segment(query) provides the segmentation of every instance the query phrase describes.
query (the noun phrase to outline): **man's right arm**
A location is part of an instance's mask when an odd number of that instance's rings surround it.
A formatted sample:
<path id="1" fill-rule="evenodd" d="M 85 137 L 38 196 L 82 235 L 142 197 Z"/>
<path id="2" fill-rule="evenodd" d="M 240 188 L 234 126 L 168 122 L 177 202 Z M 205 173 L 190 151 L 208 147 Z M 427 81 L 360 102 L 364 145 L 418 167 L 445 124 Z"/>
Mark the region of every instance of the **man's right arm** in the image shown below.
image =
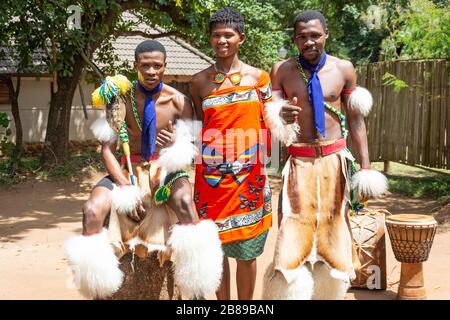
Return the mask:
<path id="1" fill-rule="evenodd" d="M 277 92 L 277 94 L 283 93 L 283 91 L 281 77 L 279 70 L 281 65 L 283 61 L 282 61 L 275 63 L 272 67 L 272 69 L 270 75 L 272 86 L 272 90 L 273 92 Z"/>
<path id="2" fill-rule="evenodd" d="M 108 141 L 103 143 L 101 151 L 102 157 L 103 162 L 107 171 L 118 186 L 126 185 L 130 185 L 130 183 L 123 173 L 121 167 L 114 154 L 117 147 L 117 143 Z"/>
<path id="3" fill-rule="evenodd" d="M 272 68 L 270 75 L 272 84 L 272 89 L 273 97 L 274 101 L 279 100 L 285 99 L 285 93 L 283 85 L 283 65 L 289 62 L 286 60 L 275 63 Z M 297 99 L 295 96 L 292 101 L 289 102 L 289 104 L 284 104 L 281 108 L 279 116 L 284 120 L 286 124 L 292 124 L 297 122 L 297 118 L 301 109 L 297 104 Z"/>

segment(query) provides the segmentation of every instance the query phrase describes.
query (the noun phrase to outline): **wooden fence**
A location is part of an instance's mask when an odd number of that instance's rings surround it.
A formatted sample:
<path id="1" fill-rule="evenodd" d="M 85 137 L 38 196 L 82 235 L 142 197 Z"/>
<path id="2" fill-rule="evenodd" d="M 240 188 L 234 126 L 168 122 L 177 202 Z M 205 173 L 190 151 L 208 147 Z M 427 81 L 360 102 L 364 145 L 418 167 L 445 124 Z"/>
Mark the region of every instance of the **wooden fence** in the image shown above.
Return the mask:
<path id="1" fill-rule="evenodd" d="M 409 61 L 378 62 L 359 68 L 358 73 L 358 83 L 369 90 L 372 94 L 374 99 L 374 106 L 371 113 L 367 119 L 369 146 L 371 161 L 389 160 L 413 165 L 417 164 L 430 167 L 450 169 L 450 148 L 449 135 L 450 115 L 449 92 L 449 78 L 447 60 L 413 60 Z"/>

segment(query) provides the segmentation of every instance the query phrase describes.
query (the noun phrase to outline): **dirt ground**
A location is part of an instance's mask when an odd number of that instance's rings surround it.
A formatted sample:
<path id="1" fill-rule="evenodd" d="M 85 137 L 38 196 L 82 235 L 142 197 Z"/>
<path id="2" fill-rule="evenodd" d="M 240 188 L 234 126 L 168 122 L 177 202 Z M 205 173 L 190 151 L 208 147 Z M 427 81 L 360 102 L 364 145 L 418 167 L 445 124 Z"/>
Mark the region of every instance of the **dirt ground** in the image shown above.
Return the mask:
<path id="1" fill-rule="evenodd" d="M 30 181 L 8 189 L 0 189 L 0 299 L 59 299 L 78 300 L 83 298 L 71 284 L 71 272 L 67 265 L 63 250 L 64 239 L 81 232 L 81 208 L 92 186 L 102 174 L 97 175 L 75 182 L 44 182 Z M 424 263 L 425 285 L 429 299 L 450 299 L 450 274 L 447 270 L 450 266 L 450 231 L 441 225 L 435 237 L 429 260 Z M 389 241 L 386 236 L 388 289 L 384 291 L 360 290 L 350 290 L 345 299 L 395 299 L 400 273 L 400 263 L 395 260 Z M 387 209 L 392 213 L 416 213 L 429 214 L 437 210 L 438 204 L 431 200 L 417 200 L 390 194 L 382 200 L 371 202 L 370 207 Z M 276 217 L 274 214 L 274 225 L 270 231 L 264 254 L 258 260 L 258 274 L 254 299 L 261 299 L 263 273 L 271 261 L 275 243 L 277 227 Z M 276 213 L 278 194 L 278 181 L 272 181 L 273 193 L 273 208 Z M 443 216 L 450 215 L 448 206 L 439 212 Z M 236 300 L 236 286 L 232 281 L 232 298 Z M 232 259 L 230 272 L 235 273 L 235 265 Z"/>

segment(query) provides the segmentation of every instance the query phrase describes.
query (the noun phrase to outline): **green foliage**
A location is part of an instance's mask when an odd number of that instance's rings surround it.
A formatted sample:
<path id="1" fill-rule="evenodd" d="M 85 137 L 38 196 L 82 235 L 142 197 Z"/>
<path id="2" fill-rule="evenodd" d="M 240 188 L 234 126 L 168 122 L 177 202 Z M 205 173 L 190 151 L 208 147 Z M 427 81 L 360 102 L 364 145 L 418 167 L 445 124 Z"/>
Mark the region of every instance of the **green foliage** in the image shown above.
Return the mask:
<path id="1" fill-rule="evenodd" d="M 9 157 L 12 155 L 14 149 L 14 145 L 13 143 L 9 141 L 9 139 L 12 133 L 10 127 L 9 129 L 10 120 L 7 115 L 6 112 L 0 112 L 0 150 L 2 155 Z"/>
<path id="2" fill-rule="evenodd" d="M 2 128 L 4 130 L 8 128 L 9 126 L 10 121 L 8 117 L 6 112 L 0 112 L 0 128 Z"/>
<path id="3" fill-rule="evenodd" d="M 398 18 L 393 21 L 393 29 L 391 34 L 382 42 L 383 54 L 383 59 L 387 60 L 404 59 L 447 58 L 450 56 L 450 12 L 448 9 L 448 2 L 446 6 L 442 4 L 438 5 L 429 0 L 411 0 L 410 6 L 400 14 Z"/>
<path id="4" fill-rule="evenodd" d="M 405 82 L 403 80 L 399 79 L 394 75 L 388 72 L 387 72 L 383 75 L 382 79 L 383 81 L 383 85 L 392 87 L 395 92 L 400 92 L 402 89 L 407 88 L 410 86 Z"/>
<path id="5" fill-rule="evenodd" d="M 288 40 L 288 36 L 282 25 L 283 21 L 279 9 L 279 4 L 274 1 L 242 0 L 244 1 L 232 0 L 218 0 L 212 5 L 207 6 L 207 9 L 200 15 L 192 16 L 193 27 L 186 35 L 192 44 L 209 56 L 214 57 L 214 53 L 210 45 L 208 21 L 211 15 L 215 13 L 218 9 L 224 6 L 230 6 L 240 11 L 245 19 L 245 28 L 246 40 L 240 49 L 239 54 L 240 59 L 249 64 L 266 70 L 270 70 L 272 64 L 279 60 L 277 55 L 278 49 L 284 45 Z"/>
<path id="6" fill-rule="evenodd" d="M 402 194 L 411 197 L 420 198 L 424 197 L 437 199 L 441 202 L 447 201 L 450 194 L 450 170 L 430 168 L 418 165 L 414 166 L 404 164 L 395 162 L 390 162 L 390 167 L 389 171 L 386 175 L 388 179 L 389 187 L 390 192 Z M 372 162 L 372 168 L 381 171 L 383 170 L 383 162 Z"/>
<path id="7" fill-rule="evenodd" d="M 71 155 L 66 163 L 54 166 L 48 169 L 44 170 L 39 170 L 36 177 L 44 179 L 51 178 L 62 179 L 75 178 L 83 174 L 90 173 L 94 173 L 104 169 L 101 159 L 99 154 L 95 152 L 86 153 L 79 155 Z"/>
<path id="8" fill-rule="evenodd" d="M 373 1 L 347 1 L 338 3 L 329 10 L 330 38 L 331 38 L 329 51 L 342 58 L 350 59 L 355 65 L 360 65 L 378 61 L 380 50 L 380 45 L 382 41 L 389 33 L 389 26 L 394 18 L 398 15 L 398 11 L 406 5 L 406 0 L 384 1 Z"/>
<path id="9" fill-rule="evenodd" d="M 388 175 L 389 187 L 390 192 L 398 193 L 417 198 L 425 197 L 429 197 L 435 199 L 442 198 L 450 194 L 450 178 L 445 176 L 429 177 L 416 178 L 412 177 L 394 176 Z"/>
<path id="10" fill-rule="evenodd" d="M 84 0 L 75 2 L 82 8 L 82 29 L 67 29 L 67 20 L 70 14 L 66 8 L 75 3 L 71 0 L 45 0 L 25 1 L 5 0 L 0 6 L 4 14 L 0 19 L 0 26 L 5 26 L 6 31 L 0 35 L 0 40 L 16 47 L 22 68 L 31 65 L 32 55 L 37 49 L 48 48 L 43 55 L 44 66 L 52 70 L 58 70 L 61 76 L 70 76 L 73 67 L 75 55 L 82 50 L 89 56 L 97 48 L 96 61 L 103 67 L 106 74 L 133 69 L 133 65 L 119 65 L 111 44 L 121 31 L 132 31 L 136 24 L 122 20 L 121 13 L 127 5 L 139 17 L 139 21 L 151 27 L 160 26 L 169 32 L 173 31 L 210 56 L 214 55 L 209 44 L 208 19 L 221 6 L 231 6 L 241 11 L 245 18 L 247 39 L 240 51 L 241 58 L 247 63 L 268 70 L 274 62 L 280 60 L 277 54 L 279 48 L 285 47 L 290 55 L 298 53 L 292 42 L 293 31 L 292 20 L 300 10 L 315 9 L 322 11 L 327 18 L 330 37 L 327 43 L 327 51 L 331 54 L 348 59 L 357 65 L 379 60 L 380 46 L 383 40 L 383 58 L 395 59 L 401 47 L 401 57 L 448 57 L 449 35 L 449 14 L 442 2 L 435 4 L 428 0 L 412 0 L 409 6 L 407 0 L 366 0 L 362 1 L 350 0 L 323 1 L 315 0 L 197 0 L 193 1 L 173 0 L 162 0 L 149 2 L 112 0 L 108 1 Z M 56 64 L 52 62 L 51 41 L 55 42 L 58 51 Z M 9 17 L 22 17 L 12 21 Z M 44 67 L 38 64 L 37 69 Z"/>
<path id="11" fill-rule="evenodd" d="M 247 39 L 239 53 L 242 60 L 257 67 L 269 70 L 272 64 L 280 60 L 277 53 L 282 46 L 288 50 L 288 56 L 297 55 L 298 51 L 293 42 L 293 21 L 296 14 L 302 10 L 313 9 L 321 11 L 327 19 L 330 38 L 327 41 L 326 49 L 330 54 L 350 60 L 357 65 L 378 61 L 381 41 L 389 34 L 389 24 L 398 14 L 399 9 L 406 5 L 407 0 L 396 0 L 392 1 L 382 0 L 367 0 L 363 1 L 347 0 L 326 1 L 310 0 L 287 0 L 283 1 L 273 0 L 241 0 L 219 0 L 195 18 L 191 32 L 186 34 L 190 39 L 191 43 L 207 54 L 213 56 L 209 43 L 209 35 L 207 25 L 209 16 L 219 8 L 226 5 L 234 7 L 242 12 L 246 20 L 246 29 Z"/>

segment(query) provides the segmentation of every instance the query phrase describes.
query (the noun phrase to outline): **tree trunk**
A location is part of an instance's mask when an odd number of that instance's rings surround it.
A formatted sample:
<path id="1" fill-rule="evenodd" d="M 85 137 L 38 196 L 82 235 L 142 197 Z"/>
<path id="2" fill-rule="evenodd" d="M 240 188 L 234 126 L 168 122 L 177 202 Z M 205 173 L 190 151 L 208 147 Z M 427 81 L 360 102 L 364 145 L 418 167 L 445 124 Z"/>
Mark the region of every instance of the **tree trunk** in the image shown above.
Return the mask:
<path id="1" fill-rule="evenodd" d="M 11 175 L 15 174 L 19 166 L 20 159 L 21 159 L 23 139 L 23 133 L 18 102 L 18 98 L 20 91 L 21 82 L 21 78 L 19 75 L 17 78 L 16 88 L 15 90 L 11 79 L 10 77 L 8 83 L 11 100 L 11 110 L 13 117 L 16 130 L 16 138 L 15 147 L 12 154 L 11 159 L 11 164 L 9 170 Z"/>
<path id="2" fill-rule="evenodd" d="M 76 54 L 73 66 L 72 75 L 67 77 L 57 76 L 58 81 L 57 85 L 58 89 L 56 93 L 52 92 L 45 139 L 43 152 L 41 160 L 43 166 L 48 166 L 56 164 L 62 164 L 68 160 L 69 152 L 69 132 L 72 101 L 82 70 L 85 66 L 85 62 L 80 54 Z"/>
<path id="3" fill-rule="evenodd" d="M 11 76 L 4 75 L 0 75 L 0 78 L 7 84 L 9 92 L 9 96 L 11 103 L 11 110 L 13 117 L 16 130 L 16 139 L 15 146 L 13 152 L 10 157 L 11 163 L 8 170 L 11 175 L 14 175 L 18 168 L 20 159 L 21 158 L 23 138 L 23 133 L 18 102 L 18 97 L 20 92 L 21 80 L 20 76 L 17 77 L 16 88 L 15 90 L 11 77 Z"/>
<path id="4" fill-rule="evenodd" d="M 384 170 L 383 170 L 385 174 L 389 174 L 391 165 L 390 166 L 390 161 L 385 160 L 384 163 Z"/>

